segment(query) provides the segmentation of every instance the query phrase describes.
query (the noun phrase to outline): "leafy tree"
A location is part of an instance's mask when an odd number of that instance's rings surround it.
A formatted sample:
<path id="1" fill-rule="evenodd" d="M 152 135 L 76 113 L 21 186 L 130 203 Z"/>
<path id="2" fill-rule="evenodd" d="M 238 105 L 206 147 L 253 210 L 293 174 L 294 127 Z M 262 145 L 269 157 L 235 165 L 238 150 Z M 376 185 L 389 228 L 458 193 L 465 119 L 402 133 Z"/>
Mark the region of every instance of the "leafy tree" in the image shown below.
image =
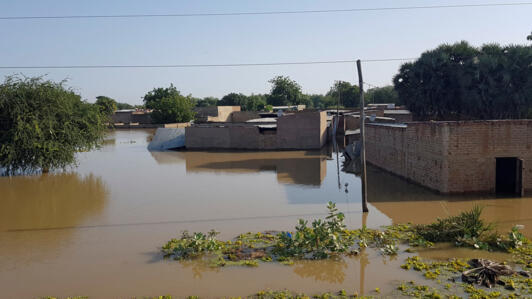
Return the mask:
<path id="1" fill-rule="evenodd" d="M 194 113 L 192 109 L 194 107 L 189 97 L 186 97 L 179 94 L 175 94 L 171 96 L 163 98 L 159 100 L 152 102 L 153 111 L 151 115 L 154 123 L 158 123 L 165 124 L 163 123 L 187 122 L 191 121 L 194 117 Z"/>
<path id="2" fill-rule="evenodd" d="M 180 93 L 173 84 L 171 84 L 170 87 L 164 88 L 155 88 L 151 91 L 146 94 L 143 98 L 144 104 L 146 108 L 150 109 L 154 109 L 154 103 L 163 99 L 163 98 L 167 98 L 178 97 L 182 95 Z"/>
<path id="3" fill-rule="evenodd" d="M 260 111 L 264 110 L 267 104 L 265 95 L 258 94 L 256 95 L 253 94 L 249 96 L 248 95 L 244 111 Z"/>
<path id="4" fill-rule="evenodd" d="M 531 34 L 527 36 L 527 40 L 528 40 L 532 41 L 532 31 Z"/>
<path id="5" fill-rule="evenodd" d="M 222 97 L 222 98 L 217 104 L 217 106 L 245 106 L 247 98 L 246 96 L 240 93 L 230 93 Z"/>
<path id="6" fill-rule="evenodd" d="M 56 83 L 39 77 L 30 78 L 10 76 L 0 86 L 0 165 L 4 173 L 12 174 L 29 171 L 34 172 L 39 170 L 47 173 L 50 169 L 64 168 L 76 162 L 75 153 L 92 149 L 101 143 L 105 129 L 105 119 L 99 110 L 99 106 L 82 101 L 80 96 L 72 90 L 65 87 L 63 82 Z"/>
<path id="7" fill-rule="evenodd" d="M 393 86 L 386 86 L 384 87 L 380 87 L 372 88 L 367 91 L 365 95 L 365 101 L 369 102 L 370 103 L 390 103 L 399 104 L 399 100 L 398 95 Z"/>
<path id="8" fill-rule="evenodd" d="M 255 95 L 247 96 L 243 94 L 239 93 L 230 93 L 223 97 L 217 104 L 219 106 L 240 106 L 242 111 L 258 111 L 263 109 L 266 104 L 265 96 L 261 95 Z"/>
<path id="9" fill-rule="evenodd" d="M 197 107 L 204 107 L 215 106 L 218 104 L 219 100 L 218 98 L 214 97 L 206 97 L 202 99 L 195 99 L 194 104 Z"/>
<path id="10" fill-rule="evenodd" d="M 116 102 L 116 106 L 118 110 L 130 109 L 134 109 L 134 106 L 127 103 L 122 103 L 118 102 L 117 104 Z"/>
<path id="11" fill-rule="evenodd" d="M 114 99 L 104 96 L 98 96 L 96 102 L 94 103 L 98 106 L 101 113 L 106 116 L 109 117 L 117 110 L 117 103 Z"/>
<path id="12" fill-rule="evenodd" d="M 327 94 L 327 96 L 331 97 L 334 101 L 334 106 L 339 99 L 341 105 L 345 107 L 358 107 L 360 103 L 360 91 L 358 86 L 345 81 L 336 81 Z"/>
<path id="13" fill-rule="evenodd" d="M 295 105 L 306 104 L 310 102 L 310 99 L 302 94 L 301 87 L 298 83 L 292 80 L 288 77 L 282 76 L 277 76 L 269 81 L 272 85 L 270 93 L 267 97 L 267 104 L 274 106 L 280 106 Z"/>
<path id="14" fill-rule="evenodd" d="M 414 114 L 419 119 L 452 120 L 459 119 L 495 119 L 532 117 L 532 57 L 532 46 L 508 46 L 504 47 L 494 44 L 485 45 L 480 48 L 471 47 L 466 41 L 451 45 L 442 45 L 435 49 L 423 53 L 417 61 L 408 63 L 402 65 L 399 72 L 394 78 L 394 84 L 400 99 Z"/>

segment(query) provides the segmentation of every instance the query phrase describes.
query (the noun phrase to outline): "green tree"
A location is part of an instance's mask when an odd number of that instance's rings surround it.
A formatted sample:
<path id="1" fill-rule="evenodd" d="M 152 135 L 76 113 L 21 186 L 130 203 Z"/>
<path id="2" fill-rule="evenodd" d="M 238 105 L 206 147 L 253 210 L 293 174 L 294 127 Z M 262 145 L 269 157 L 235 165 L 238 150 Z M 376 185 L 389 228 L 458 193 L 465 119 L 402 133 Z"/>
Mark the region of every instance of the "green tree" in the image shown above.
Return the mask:
<path id="1" fill-rule="evenodd" d="M 3 172 L 9 174 L 40 171 L 46 172 L 52 169 L 63 168 L 75 163 L 75 153 L 81 151 L 89 151 L 101 143 L 105 129 L 104 117 L 100 112 L 98 106 L 81 100 L 80 96 L 70 89 L 66 88 L 63 81 L 58 83 L 46 80 L 41 77 L 30 78 L 10 76 L 0 86 L 0 166 Z"/>
<path id="2" fill-rule="evenodd" d="M 369 89 L 365 94 L 365 100 L 369 103 L 390 103 L 399 104 L 399 100 L 398 95 L 393 86 L 385 86 L 383 87 L 378 87 Z"/>
<path id="3" fill-rule="evenodd" d="M 358 107 L 360 102 L 360 91 L 358 86 L 345 81 L 336 81 L 327 94 L 327 96 L 331 97 L 334 101 L 335 106 L 339 98 L 340 105 L 347 107 Z"/>
<path id="4" fill-rule="evenodd" d="M 495 119 L 532 117 L 532 67 L 532 47 L 515 45 L 502 47 L 496 44 L 488 44 L 480 48 L 472 47 L 466 41 L 450 45 L 442 45 L 435 49 L 423 53 L 419 59 L 414 62 L 406 63 L 401 66 L 399 73 L 394 78 L 394 85 L 400 99 L 418 119 L 450 120 L 465 119 Z"/>
<path id="5" fill-rule="evenodd" d="M 532 41 L 532 31 L 531 34 L 527 36 L 527 40 Z"/>
<path id="6" fill-rule="evenodd" d="M 270 93 L 267 97 L 267 104 L 274 106 L 282 106 L 293 105 L 308 104 L 310 101 L 310 99 L 302 94 L 301 87 L 298 83 L 286 76 L 277 76 L 269 81 L 272 85 Z"/>
<path id="7" fill-rule="evenodd" d="M 114 99 L 104 96 L 97 96 L 96 99 L 97 99 L 95 103 L 98 106 L 101 113 L 106 116 L 109 117 L 117 110 L 117 103 Z"/>
<path id="8" fill-rule="evenodd" d="M 171 84 L 170 87 L 164 88 L 155 88 L 151 91 L 146 94 L 143 98 L 143 101 L 146 108 L 150 109 L 154 109 L 154 103 L 163 99 L 163 98 L 167 98 L 178 97 L 182 95 L 180 93 L 173 84 Z"/>
<path id="9" fill-rule="evenodd" d="M 116 104 L 117 109 L 120 110 L 130 109 L 134 109 L 134 106 L 130 104 L 126 103 L 122 103 L 118 102 Z"/>
<path id="10" fill-rule="evenodd" d="M 249 96 L 248 95 L 245 107 L 245 111 L 260 111 L 264 110 L 267 104 L 265 95 L 259 94 L 255 95 L 253 94 Z"/>
<path id="11" fill-rule="evenodd" d="M 230 93 L 222 97 L 222 98 L 217 104 L 217 106 L 245 106 L 247 98 L 244 94 L 238 93 Z"/>
<path id="12" fill-rule="evenodd" d="M 218 98 L 214 97 L 206 97 L 202 99 L 197 99 L 194 101 L 194 105 L 197 107 L 206 107 L 215 106 L 218 104 L 219 100 Z"/>
<path id="13" fill-rule="evenodd" d="M 153 111 L 151 115 L 153 122 L 162 124 L 167 123 L 174 123 L 189 122 L 194 118 L 193 105 L 189 97 L 186 97 L 179 94 L 175 94 L 171 96 L 163 98 L 152 103 Z"/>

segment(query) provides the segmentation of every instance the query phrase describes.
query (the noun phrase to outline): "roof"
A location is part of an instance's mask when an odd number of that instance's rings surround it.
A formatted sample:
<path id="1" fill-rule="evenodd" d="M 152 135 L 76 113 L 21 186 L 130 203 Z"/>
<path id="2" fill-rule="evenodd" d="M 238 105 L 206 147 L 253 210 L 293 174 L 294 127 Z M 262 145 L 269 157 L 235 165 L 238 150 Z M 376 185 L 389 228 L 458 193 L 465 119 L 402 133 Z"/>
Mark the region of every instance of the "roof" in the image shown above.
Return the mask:
<path id="1" fill-rule="evenodd" d="M 384 114 L 410 114 L 412 113 L 408 110 L 384 110 Z"/>

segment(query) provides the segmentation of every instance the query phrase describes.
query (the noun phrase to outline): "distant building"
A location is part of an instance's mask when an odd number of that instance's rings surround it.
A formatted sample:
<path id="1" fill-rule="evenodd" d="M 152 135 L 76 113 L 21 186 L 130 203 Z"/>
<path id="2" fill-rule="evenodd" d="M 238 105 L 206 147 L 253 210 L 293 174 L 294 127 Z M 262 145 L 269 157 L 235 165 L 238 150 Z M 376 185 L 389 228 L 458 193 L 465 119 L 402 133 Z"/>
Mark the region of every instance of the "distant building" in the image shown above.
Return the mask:
<path id="1" fill-rule="evenodd" d="M 112 116 L 112 122 L 115 127 L 157 127 L 152 122 L 151 115 L 151 111 L 131 109 L 127 109 L 123 110 L 117 110 Z"/>
<path id="2" fill-rule="evenodd" d="M 224 123 L 222 122 L 235 123 L 244 122 L 248 120 L 258 118 L 260 117 L 258 113 L 247 111 L 241 111 L 241 106 L 212 106 L 210 107 L 198 107 L 194 109 L 195 114 L 195 122 L 200 123 Z"/>
<path id="3" fill-rule="evenodd" d="M 272 108 L 273 112 L 277 112 L 276 113 L 279 111 L 283 112 L 292 111 L 302 111 L 306 109 L 306 105 L 293 105 L 289 106 L 273 106 Z"/>
<path id="4" fill-rule="evenodd" d="M 366 124 L 366 158 L 369 163 L 424 186 L 442 193 L 469 193 L 473 192 L 523 195 L 524 191 L 532 191 L 532 120 L 493 120 L 487 121 L 414 122 L 405 124 Z"/>

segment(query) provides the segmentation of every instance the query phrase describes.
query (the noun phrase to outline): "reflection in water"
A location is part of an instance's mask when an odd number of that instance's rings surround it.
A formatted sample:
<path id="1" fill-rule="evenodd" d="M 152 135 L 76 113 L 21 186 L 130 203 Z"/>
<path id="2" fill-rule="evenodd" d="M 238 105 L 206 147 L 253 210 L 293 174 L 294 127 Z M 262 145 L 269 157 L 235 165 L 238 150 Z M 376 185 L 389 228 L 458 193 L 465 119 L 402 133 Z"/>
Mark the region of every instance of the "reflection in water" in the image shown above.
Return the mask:
<path id="1" fill-rule="evenodd" d="M 83 176 L 73 173 L 62 173 L 33 176 L 0 177 L 0 190 L 2 190 L 2 198 L 0 202 L 0 231 L 43 229 L 52 227 L 73 226 L 80 224 L 88 217 L 99 214 L 104 210 L 108 195 L 107 188 L 101 179 L 92 175 Z"/>
<path id="2" fill-rule="evenodd" d="M 192 271 L 193 278 L 196 279 L 201 279 L 203 278 L 203 274 L 207 272 L 213 272 L 217 273 L 224 268 L 222 268 L 210 265 L 209 263 L 202 260 L 181 260 L 183 261 L 179 261 L 180 265 L 184 268 L 189 270 Z"/>
<path id="3" fill-rule="evenodd" d="M 468 210 L 477 205 L 484 207 L 483 216 L 486 220 L 496 223 L 499 230 L 504 231 L 510 230 L 516 224 L 524 225 L 523 233 L 532 238 L 532 203 L 532 198 L 496 198 L 490 195 L 442 195 L 407 181 L 401 178 L 369 165 L 367 171 L 368 183 L 368 201 L 376 208 L 392 219 L 393 223 L 429 223 L 440 217 L 445 217 L 458 214 L 462 211 Z"/>
<path id="4" fill-rule="evenodd" d="M 156 161 L 161 164 L 174 163 L 186 163 L 186 171 L 191 173 L 198 172 L 213 172 L 242 174 L 249 173 L 269 171 L 277 173 L 278 182 L 284 184 L 293 184 L 315 186 L 320 186 L 326 175 L 326 157 L 319 152 L 289 151 L 273 152 L 219 152 L 193 151 L 169 152 L 150 152 Z"/>
<path id="5" fill-rule="evenodd" d="M 294 273 L 303 278 L 312 278 L 317 281 L 332 283 L 343 283 L 346 275 L 345 271 L 346 271 L 348 267 L 346 262 L 342 257 L 337 259 L 321 260 L 306 260 L 298 261 L 293 265 L 294 269 Z"/>

